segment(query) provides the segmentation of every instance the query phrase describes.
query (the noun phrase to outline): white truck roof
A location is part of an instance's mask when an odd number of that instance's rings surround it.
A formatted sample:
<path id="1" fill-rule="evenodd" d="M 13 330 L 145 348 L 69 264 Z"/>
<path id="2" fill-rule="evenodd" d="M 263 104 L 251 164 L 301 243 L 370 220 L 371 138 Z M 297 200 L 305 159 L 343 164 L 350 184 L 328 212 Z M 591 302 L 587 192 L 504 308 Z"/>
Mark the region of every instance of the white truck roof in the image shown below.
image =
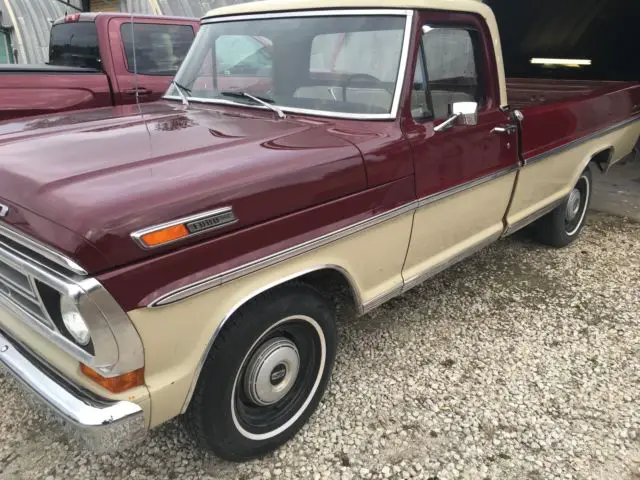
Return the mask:
<path id="1" fill-rule="evenodd" d="M 310 10 L 338 8 L 412 9 L 430 9 L 472 12 L 492 16 L 491 9 L 480 0 L 264 0 L 220 7 L 209 11 L 204 18 L 232 15 L 261 13 L 300 10 Z"/>

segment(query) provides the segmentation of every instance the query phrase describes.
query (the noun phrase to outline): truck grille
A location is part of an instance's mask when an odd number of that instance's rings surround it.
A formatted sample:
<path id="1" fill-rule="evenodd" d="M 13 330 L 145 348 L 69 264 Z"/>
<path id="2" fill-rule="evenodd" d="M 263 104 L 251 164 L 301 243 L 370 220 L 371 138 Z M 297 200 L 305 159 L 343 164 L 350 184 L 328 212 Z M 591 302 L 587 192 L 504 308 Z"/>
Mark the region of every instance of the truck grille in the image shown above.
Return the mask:
<path id="1" fill-rule="evenodd" d="M 19 263 L 15 259 L 13 254 L 18 252 L 13 251 L 12 247 L 2 241 L 3 240 L 0 236 L 0 303 L 21 316 L 27 316 L 55 330 L 55 326 L 48 316 L 45 308 L 36 286 L 35 279 L 21 269 Z"/>

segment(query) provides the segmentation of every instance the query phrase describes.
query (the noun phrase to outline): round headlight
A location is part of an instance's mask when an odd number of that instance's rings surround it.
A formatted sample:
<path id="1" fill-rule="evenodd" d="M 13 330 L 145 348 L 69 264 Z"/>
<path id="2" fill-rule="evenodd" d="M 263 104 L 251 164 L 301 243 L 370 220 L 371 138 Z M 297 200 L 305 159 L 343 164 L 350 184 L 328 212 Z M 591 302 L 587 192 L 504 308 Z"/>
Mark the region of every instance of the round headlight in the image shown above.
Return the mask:
<path id="1" fill-rule="evenodd" d="M 90 340 L 90 334 L 89 329 L 77 307 L 73 300 L 65 296 L 61 296 L 60 305 L 61 314 L 64 325 L 75 341 L 82 346 L 86 346 Z"/>

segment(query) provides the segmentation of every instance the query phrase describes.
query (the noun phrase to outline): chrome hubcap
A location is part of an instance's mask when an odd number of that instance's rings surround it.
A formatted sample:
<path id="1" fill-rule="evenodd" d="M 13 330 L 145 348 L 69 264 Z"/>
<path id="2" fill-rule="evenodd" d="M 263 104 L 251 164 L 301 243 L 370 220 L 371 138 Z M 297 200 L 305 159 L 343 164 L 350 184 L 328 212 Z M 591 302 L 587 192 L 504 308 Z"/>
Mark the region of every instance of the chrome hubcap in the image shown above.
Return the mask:
<path id="1" fill-rule="evenodd" d="M 566 220 L 569 222 L 576 218 L 578 214 L 580 209 L 581 199 L 581 194 L 580 189 L 574 188 L 570 194 L 567 204 L 566 213 Z"/>
<path id="2" fill-rule="evenodd" d="M 286 338 L 278 337 L 268 341 L 259 348 L 248 363 L 244 384 L 244 390 L 250 401 L 257 405 L 264 406 L 274 404 L 283 398 L 292 388 L 297 377 L 300 365 L 299 354 L 295 344 Z"/>

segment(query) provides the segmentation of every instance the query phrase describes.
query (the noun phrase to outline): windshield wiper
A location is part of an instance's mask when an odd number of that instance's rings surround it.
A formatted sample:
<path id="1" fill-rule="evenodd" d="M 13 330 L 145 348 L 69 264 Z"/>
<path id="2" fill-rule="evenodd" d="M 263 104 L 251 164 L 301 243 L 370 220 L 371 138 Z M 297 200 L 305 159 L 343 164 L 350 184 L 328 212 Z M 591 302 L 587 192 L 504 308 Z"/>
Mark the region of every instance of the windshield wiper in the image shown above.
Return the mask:
<path id="1" fill-rule="evenodd" d="M 189 108 L 189 101 L 187 95 L 191 95 L 191 89 L 188 88 L 182 85 L 176 81 L 172 79 L 172 85 L 174 85 L 180 96 L 182 100 L 183 105 L 184 105 Z M 185 94 L 186 91 L 186 96 Z"/>
<path id="2" fill-rule="evenodd" d="M 273 105 L 274 101 L 273 99 L 269 98 L 255 96 L 243 91 L 220 91 L 219 93 L 224 96 L 234 97 L 239 98 L 248 98 L 256 103 L 260 104 L 271 110 L 276 113 L 277 117 L 281 119 L 287 118 L 285 114 L 280 108 L 275 105 Z"/>

